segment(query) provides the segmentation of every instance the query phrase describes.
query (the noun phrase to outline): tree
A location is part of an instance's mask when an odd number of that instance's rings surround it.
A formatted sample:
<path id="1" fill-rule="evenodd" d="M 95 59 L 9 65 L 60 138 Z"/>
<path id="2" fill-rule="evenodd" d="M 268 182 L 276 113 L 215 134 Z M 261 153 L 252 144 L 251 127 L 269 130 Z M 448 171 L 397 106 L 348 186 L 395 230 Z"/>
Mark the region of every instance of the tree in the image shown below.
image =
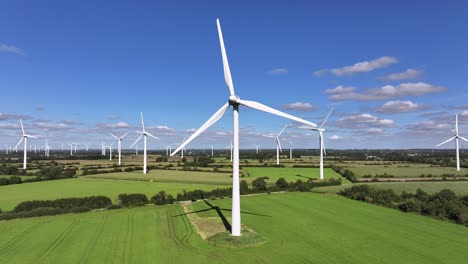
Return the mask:
<path id="1" fill-rule="evenodd" d="M 0 186 L 3 185 L 9 185 L 9 180 L 6 178 L 0 178 Z"/>
<path id="2" fill-rule="evenodd" d="M 245 180 L 241 180 L 240 183 L 240 192 L 241 194 L 245 194 L 248 193 L 248 184 Z"/>
<path id="3" fill-rule="evenodd" d="M 18 184 L 22 183 L 22 179 L 18 176 L 11 176 L 9 179 L 9 184 Z"/>
<path id="4" fill-rule="evenodd" d="M 254 190 L 258 191 L 262 190 L 266 190 L 267 189 L 267 185 L 263 177 L 259 178 L 258 178 L 253 181 L 252 182 L 252 186 Z"/>
<path id="5" fill-rule="evenodd" d="M 288 184 L 286 180 L 283 178 L 279 178 L 276 182 L 276 186 L 281 189 L 283 189 L 288 188 Z"/>

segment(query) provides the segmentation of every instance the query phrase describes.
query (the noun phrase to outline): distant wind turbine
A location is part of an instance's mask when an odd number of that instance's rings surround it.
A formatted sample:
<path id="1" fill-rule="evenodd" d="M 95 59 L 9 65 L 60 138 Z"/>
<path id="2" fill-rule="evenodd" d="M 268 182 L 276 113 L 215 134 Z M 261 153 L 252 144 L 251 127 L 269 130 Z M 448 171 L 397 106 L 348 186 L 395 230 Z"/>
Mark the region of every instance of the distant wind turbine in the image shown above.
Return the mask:
<path id="1" fill-rule="evenodd" d="M 279 139 L 284 130 L 286 129 L 287 125 L 285 125 L 281 131 L 275 136 L 276 135 L 262 135 L 265 137 L 271 138 L 275 139 L 276 143 L 277 157 L 276 165 L 279 165 L 280 157 L 280 152 L 282 152 L 281 144 Z"/>
<path id="2" fill-rule="evenodd" d="M 28 138 L 37 138 L 37 136 L 27 135 L 25 132 L 21 119 L 19 119 L 22 131 L 22 136 L 20 140 L 15 147 L 16 152 L 19 145 L 20 145 L 23 140 L 24 142 L 24 154 L 23 165 L 23 169 L 26 169 L 27 165 L 27 144 Z"/>
<path id="3" fill-rule="evenodd" d="M 225 147 L 226 149 L 229 148 L 230 150 L 230 159 L 232 163 L 233 161 L 233 146 L 234 148 L 232 141 L 232 139 L 230 144 L 231 145 L 229 145 Z"/>
<path id="4" fill-rule="evenodd" d="M 123 139 L 124 138 L 128 135 L 128 131 L 127 133 L 120 137 L 118 137 L 114 135 L 111 133 L 109 133 L 110 135 L 116 139 L 117 139 L 118 143 L 118 152 L 119 158 L 118 156 L 119 162 L 118 160 L 118 165 L 121 165 L 121 143 Z"/>
<path id="5" fill-rule="evenodd" d="M 438 147 L 455 139 L 456 145 L 456 161 L 457 171 L 460 171 L 460 166 L 459 149 L 459 138 L 467 142 L 468 142 L 468 139 L 465 138 L 461 136 L 459 136 L 458 119 L 458 115 L 456 115 L 455 124 L 455 136 L 437 145 L 436 147 Z"/>
<path id="6" fill-rule="evenodd" d="M 245 106 L 262 111 L 283 117 L 312 126 L 317 126 L 313 123 L 302 119 L 279 111 L 257 102 L 253 101 L 242 100 L 235 94 L 234 87 L 229 66 L 224 44 L 221 27 L 218 18 L 217 20 L 217 24 L 222 56 L 225 81 L 229 90 L 230 95 L 228 101 L 206 122 L 191 136 L 170 155 L 174 155 L 183 148 L 204 131 L 219 120 L 231 105 L 233 108 L 233 178 L 232 199 L 232 221 L 231 236 L 241 236 L 240 194 L 239 177 L 239 106 Z"/>
<path id="7" fill-rule="evenodd" d="M 155 139 L 159 140 L 160 139 L 151 134 L 145 130 L 144 122 L 143 118 L 143 114 L 141 112 L 142 131 L 138 131 L 136 132 L 141 133 L 139 137 L 136 140 L 130 147 L 131 147 L 137 143 L 143 136 L 144 140 L 144 157 L 143 174 L 146 174 L 147 172 L 147 136 L 149 136 Z"/>
<path id="8" fill-rule="evenodd" d="M 256 154 L 259 154 L 259 149 L 260 145 L 253 144 L 255 145 L 252 145 L 256 147 Z"/>

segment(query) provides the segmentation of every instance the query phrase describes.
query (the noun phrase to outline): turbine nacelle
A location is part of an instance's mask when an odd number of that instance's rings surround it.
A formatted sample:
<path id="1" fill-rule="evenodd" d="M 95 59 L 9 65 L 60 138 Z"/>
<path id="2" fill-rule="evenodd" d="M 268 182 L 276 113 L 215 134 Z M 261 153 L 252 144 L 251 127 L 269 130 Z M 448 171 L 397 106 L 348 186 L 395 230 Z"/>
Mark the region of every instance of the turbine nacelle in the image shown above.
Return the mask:
<path id="1" fill-rule="evenodd" d="M 236 95 L 231 95 L 230 97 L 229 95 L 229 99 L 228 101 L 230 105 L 237 105 L 239 104 L 238 101 L 239 100 L 241 99 Z"/>

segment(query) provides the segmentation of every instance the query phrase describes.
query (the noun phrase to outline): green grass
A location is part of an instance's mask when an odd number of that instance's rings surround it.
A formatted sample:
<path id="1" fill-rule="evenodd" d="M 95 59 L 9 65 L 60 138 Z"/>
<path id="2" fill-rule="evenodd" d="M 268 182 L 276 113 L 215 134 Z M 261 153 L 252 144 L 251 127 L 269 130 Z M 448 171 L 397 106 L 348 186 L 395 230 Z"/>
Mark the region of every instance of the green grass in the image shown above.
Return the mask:
<path id="1" fill-rule="evenodd" d="M 149 171 L 146 175 L 143 175 L 141 171 L 114 173 L 100 174 L 85 176 L 87 178 L 112 179 L 122 180 L 126 180 L 147 181 L 151 180 L 159 182 L 187 183 L 204 184 L 223 184 L 228 185 L 232 184 L 232 173 L 198 172 L 200 171 L 186 171 L 164 170 L 153 170 L 155 169 Z"/>
<path id="2" fill-rule="evenodd" d="M 306 181 L 311 178 L 319 178 L 320 174 L 319 168 L 297 168 L 287 167 L 283 168 L 271 167 L 243 167 L 243 171 L 248 174 L 248 178 L 254 179 L 258 177 L 268 176 L 270 179 L 266 181 L 271 184 L 275 183 L 277 179 L 281 178 L 281 177 L 288 181 L 296 181 L 299 179 Z M 324 168 L 324 179 L 337 178 L 341 178 L 344 184 L 350 182 L 332 169 L 328 168 Z"/>
<path id="3" fill-rule="evenodd" d="M 387 173 L 388 175 L 392 175 L 396 177 L 418 177 L 422 174 L 426 175 L 431 174 L 435 177 L 444 174 L 452 174 L 460 176 L 464 176 L 468 174 L 468 169 L 462 169 L 461 171 L 457 171 L 455 167 L 433 167 L 429 164 L 402 163 L 382 164 L 379 162 L 375 162 L 357 161 L 355 162 L 347 162 L 338 165 L 351 170 L 358 177 L 362 177 L 369 174 L 373 176 L 377 174 L 381 175 L 382 174 Z"/>
<path id="4" fill-rule="evenodd" d="M 79 178 L 68 179 L 39 182 L 12 185 L 0 186 L 0 208 L 3 210 L 11 210 L 20 202 L 28 200 L 43 200 L 74 197 L 80 197 L 96 195 L 105 195 L 115 201 L 119 193 L 145 193 L 149 198 L 163 189 L 166 193 L 175 195 L 183 189 L 190 190 L 198 189 L 207 190 L 211 190 L 220 187 L 226 187 L 222 185 L 192 184 L 152 182 L 112 180 Z"/>
<path id="5" fill-rule="evenodd" d="M 257 247 L 239 248 L 224 248 L 211 245 L 197 235 L 178 205 L 160 206 L 148 206 L 143 208 L 127 209 L 16 220 L 0 222 L 0 258 L 2 263 L 187 263 L 370 263 L 465 263 L 467 258 L 468 231 L 465 227 L 437 220 L 351 200 L 340 196 L 308 193 L 288 193 L 241 197 L 242 222 L 267 241 Z M 220 207 L 225 215 L 230 216 L 230 199 L 210 201 L 213 205 Z M 217 217 L 217 213 L 212 210 L 197 214 L 203 217 Z M 194 203 L 194 209 L 209 209 L 205 202 Z"/>
<path id="6" fill-rule="evenodd" d="M 468 181 L 453 181 L 451 182 L 445 181 L 441 182 L 391 182 L 371 183 L 367 183 L 368 185 L 373 186 L 377 188 L 384 189 L 393 189 L 396 193 L 400 193 L 403 191 L 414 193 L 419 187 L 423 190 L 428 193 L 434 193 L 439 191 L 443 189 L 449 189 L 453 191 L 459 195 L 468 195 Z M 315 188 L 312 190 L 315 192 L 338 193 L 342 189 L 352 186 L 350 183 L 346 185 L 338 186 L 331 186 Z"/>

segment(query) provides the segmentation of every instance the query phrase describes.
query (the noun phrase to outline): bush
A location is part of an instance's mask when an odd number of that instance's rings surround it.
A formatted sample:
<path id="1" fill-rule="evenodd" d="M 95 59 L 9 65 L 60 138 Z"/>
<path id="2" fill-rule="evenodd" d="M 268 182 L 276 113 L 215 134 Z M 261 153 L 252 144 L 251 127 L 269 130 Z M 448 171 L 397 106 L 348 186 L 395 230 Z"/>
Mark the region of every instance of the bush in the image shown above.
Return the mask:
<path id="1" fill-rule="evenodd" d="M 247 194 L 249 191 L 248 184 L 245 180 L 241 180 L 240 183 L 240 194 Z"/>
<path id="2" fill-rule="evenodd" d="M 92 197 L 74 198 L 65 198 L 53 200 L 39 200 L 27 201 L 19 203 L 13 210 L 13 212 L 22 212 L 36 210 L 34 209 L 45 207 L 56 208 L 60 208 L 65 210 L 69 210 L 74 207 L 80 207 L 84 206 L 93 209 L 104 208 L 109 205 L 112 204 L 110 198 L 103 196 L 90 196 Z"/>
<path id="3" fill-rule="evenodd" d="M 123 207 L 120 205 L 116 205 L 112 204 L 108 206 L 107 205 L 106 209 L 111 210 L 117 209 L 121 209 Z"/>
<path id="4" fill-rule="evenodd" d="M 151 198 L 151 202 L 155 204 L 156 205 L 172 204 L 176 201 L 175 200 L 172 195 L 166 195 L 165 191 L 160 191 L 160 192 L 152 197 Z"/>
<path id="5" fill-rule="evenodd" d="M 66 210 L 60 208 L 46 207 L 40 207 L 42 208 L 37 208 L 33 210 L 24 212 L 14 213 L 15 212 L 4 213 L 0 214 L 0 220 L 9 220 L 19 218 L 26 218 L 43 216 L 63 214 L 67 212 Z"/>
<path id="6" fill-rule="evenodd" d="M 82 213 L 91 211 L 92 210 L 88 207 L 84 206 L 79 206 L 81 207 L 74 207 L 67 211 L 70 213 Z"/>
<path id="7" fill-rule="evenodd" d="M 124 172 L 130 172 L 134 171 L 134 168 L 130 167 L 128 167 L 124 169 Z"/>
<path id="8" fill-rule="evenodd" d="M 288 183 L 287 182 L 284 178 L 279 178 L 276 182 L 276 186 L 280 188 L 280 189 L 284 189 L 289 187 Z"/>
<path id="9" fill-rule="evenodd" d="M 261 178 L 258 178 L 253 181 L 252 182 L 252 186 L 254 190 L 258 191 L 265 190 L 267 189 L 267 185 L 263 177 L 259 177 Z"/>
<path id="10" fill-rule="evenodd" d="M 150 202 L 145 194 L 135 193 L 133 194 L 119 194 L 118 199 L 120 204 L 125 207 L 143 206 L 146 204 Z"/>
<path id="11" fill-rule="evenodd" d="M 11 176 L 9 179 L 9 184 L 21 184 L 22 182 L 22 181 L 21 177 L 17 176 Z"/>
<path id="12" fill-rule="evenodd" d="M 9 185 L 9 180 L 6 178 L 0 178 L 0 186 L 3 185 Z"/>

